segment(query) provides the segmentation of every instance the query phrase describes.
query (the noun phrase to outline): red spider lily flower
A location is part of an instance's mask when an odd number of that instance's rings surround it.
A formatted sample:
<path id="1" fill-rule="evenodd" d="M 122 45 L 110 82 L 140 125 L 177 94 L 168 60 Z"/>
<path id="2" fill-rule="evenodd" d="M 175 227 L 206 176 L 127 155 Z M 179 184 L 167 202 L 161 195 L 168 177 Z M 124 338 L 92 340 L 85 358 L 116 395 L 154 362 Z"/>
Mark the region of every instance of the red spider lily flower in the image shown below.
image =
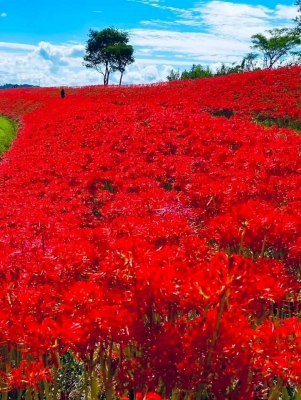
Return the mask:
<path id="1" fill-rule="evenodd" d="M 37 387 L 41 380 L 51 381 L 50 368 L 54 376 L 61 363 L 60 358 L 68 351 L 92 373 L 97 372 L 107 384 L 107 389 L 122 393 L 131 388 L 139 399 L 159 400 L 162 387 L 166 398 L 178 388 L 190 396 L 191 388 L 207 387 L 211 397 L 256 398 L 264 385 L 273 386 L 275 377 L 296 386 L 300 385 L 299 267 L 301 252 L 301 137 L 289 128 L 299 125 L 301 114 L 299 103 L 301 67 L 223 76 L 216 79 L 181 81 L 142 86 L 72 89 L 63 108 L 55 88 L 8 90 L 0 92 L 0 112 L 19 121 L 18 135 L 9 151 L 2 155 L 0 166 L 0 342 L 1 348 L 0 373 L 6 389 Z M 261 126 L 260 121 L 284 126 Z"/>
<path id="2" fill-rule="evenodd" d="M 41 362 L 31 362 L 29 363 L 25 360 L 20 363 L 20 366 L 17 368 L 12 368 L 8 375 L 8 381 L 10 386 L 19 389 L 25 388 L 29 387 L 34 389 L 39 390 L 38 383 L 44 380 L 52 380 L 51 374 L 49 369 L 44 367 Z"/>

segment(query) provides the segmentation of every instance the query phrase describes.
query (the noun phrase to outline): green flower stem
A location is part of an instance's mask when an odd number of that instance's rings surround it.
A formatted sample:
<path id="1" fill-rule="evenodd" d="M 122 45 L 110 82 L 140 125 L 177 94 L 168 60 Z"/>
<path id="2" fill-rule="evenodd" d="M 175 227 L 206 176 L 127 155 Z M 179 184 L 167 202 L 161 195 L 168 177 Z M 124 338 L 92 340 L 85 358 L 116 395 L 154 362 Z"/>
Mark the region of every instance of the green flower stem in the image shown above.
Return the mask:
<path id="1" fill-rule="evenodd" d="M 209 369 L 211 364 L 213 351 L 217 340 L 220 325 L 222 317 L 222 316 L 226 302 L 227 302 L 230 291 L 231 290 L 227 289 L 226 290 L 221 300 L 215 328 L 213 335 L 209 352 L 207 360 L 206 365 L 205 371 L 208 372 Z"/>
<path id="2" fill-rule="evenodd" d="M 57 366 L 53 366 L 53 397 L 55 400 L 57 399 L 58 387 L 58 371 L 56 367 Z"/>
<path id="3" fill-rule="evenodd" d="M 49 388 L 49 383 L 45 378 L 43 381 L 44 385 L 45 395 L 45 399 L 47 400 L 51 400 Z"/>

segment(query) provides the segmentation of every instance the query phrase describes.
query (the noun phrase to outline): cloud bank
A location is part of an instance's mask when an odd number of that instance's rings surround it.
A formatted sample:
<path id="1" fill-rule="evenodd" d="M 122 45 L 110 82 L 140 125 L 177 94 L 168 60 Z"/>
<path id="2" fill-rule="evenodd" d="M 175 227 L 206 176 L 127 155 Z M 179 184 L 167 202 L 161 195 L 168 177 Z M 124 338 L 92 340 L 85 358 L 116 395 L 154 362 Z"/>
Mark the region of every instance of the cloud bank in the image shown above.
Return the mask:
<path id="1" fill-rule="evenodd" d="M 166 19 L 142 20 L 137 22 L 137 27 L 129 30 L 130 38 L 130 43 L 134 46 L 136 62 L 127 68 L 122 83 L 129 84 L 151 83 L 165 80 L 172 68 L 189 68 L 193 63 L 205 65 L 215 65 L 220 62 L 231 63 L 238 61 L 250 50 L 250 37 L 254 34 L 276 27 L 293 26 L 293 19 L 297 13 L 297 7 L 278 4 L 273 9 L 262 5 L 253 5 L 214 0 L 207 2 L 196 2 L 194 7 L 185 9 L 168 6 L 161 0 L 127 0 L 141 3 L 148 7 L 154 7 L 164 12 Z M 0 42 L 0 83 L 27 83 L 45 86 L 71 86 L 97 84 L 102 84 L 102 75 L 94 71 L 85 69 L 82 64 L 85 46 L 85 38 L 82 43 L 71 42 L 58 45 L 43 41 L 35 45 L 23 43 Z M 117 84 L 120 77 L 115 73 L 109 83 Z M 2 17 L 7 15 L 2 13 Z"/>

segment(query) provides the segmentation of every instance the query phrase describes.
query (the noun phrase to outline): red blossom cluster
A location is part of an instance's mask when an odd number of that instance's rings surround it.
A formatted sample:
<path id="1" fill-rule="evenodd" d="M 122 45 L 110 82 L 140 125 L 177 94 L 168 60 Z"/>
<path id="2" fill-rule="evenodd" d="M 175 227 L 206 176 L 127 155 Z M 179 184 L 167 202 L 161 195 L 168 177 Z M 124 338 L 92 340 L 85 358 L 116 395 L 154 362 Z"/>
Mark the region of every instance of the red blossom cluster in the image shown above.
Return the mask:
<path id="1" fill-rule="evenodd" d="M 290 129 L 260 126 L 253 119 L 260 114 L 274 118 L 300 118 L 301 68 L 286 68 L 275 71 L 262 71 L 194 81 L 180 81 L 147 86 L 111 87 L 90 87 L 66 90 L 66 98 L 62 100 L 58 89 L 13 89 L 0 92 L 0 112 L 18 120 L 20 129 L 11 149 L 2 156 L 0 167 L 0 339 L 2 351 L 0 385 L 4 394 L 22 389 L 44 391 L 46 398 L 57 398 L 57 377 L 61 367 L 61 357 L 68 351 L 85 366 L 84 392 L 93 399 L 103 390 L 108 400 L 115 394 L 128 397 L 132 391 L 147 399 L 172 398 L 260 399 L 296 391 L 301 383 L 301 326 L 298 313 L 301 242 L 301 137 Z M 215 115 L 222 110 L 231 110 L 231 118 Z"/>

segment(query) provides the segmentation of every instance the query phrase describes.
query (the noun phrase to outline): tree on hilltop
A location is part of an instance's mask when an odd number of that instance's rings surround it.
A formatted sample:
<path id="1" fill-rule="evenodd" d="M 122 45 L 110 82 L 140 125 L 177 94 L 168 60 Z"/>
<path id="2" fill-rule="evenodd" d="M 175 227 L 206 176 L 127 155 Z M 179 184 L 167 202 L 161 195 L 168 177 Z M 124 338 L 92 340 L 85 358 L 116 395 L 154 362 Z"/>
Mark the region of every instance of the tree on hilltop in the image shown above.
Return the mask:
<path id="1" fill-rule="evenodd" d="M 135 61 L 133 57 L 133 48 L 131 45 L 125 44 L 121 44 L 117 46 L 111 46 L 109 49 L 112 55 L 113 60 L 114 64 L 114 71 L 118 71 L 121 73 L 120 78 L 119 85 L 121 85 L 122 80 L 125 70 L 126 66 L 134 62 Z"/>
<path id="2" fill-rule="evenodd" d="M 252 41 L 251 49 L 259 51 L 261 54 L 254 52 L 248 53 L 239 64 L 234 63 L 230 66 L 223 64 L 214 71 L 211 71 L 209 65 L 205 68 L 200 65 L 193 65 L 189 72 L 184 70 L 181 74 L 179 70 L 171 70 L 169 75 L 166 77 L 168 81 L 184 79 L 192 79 L 210 77 L 250 71 L 254 71 L 260 69 L 270 69 L 285 66 L 301 65 L 301 51 L 296 50 L 301 44 L 301 16 L 296 18 L 299 28 L 292 29 L 286 28 L 276 28 L 266 31 L 268 36 L 261 33 L 256 34 L 251 37 Z M 297 0 L 297 5 L 299 5 L 299 11 L 301 14 L 301 0 Z"/>
<path id="3" fill-rule="evenodd" d="M 94 69 L 103 75 L 104 85 L 108 85 L 109 79 L 111 72 L 119 71 L 121 74 L 119 84 L 121 84 L 122 79 L 126 66 L 134 62 L 135 61 L 133 57 L 134 50 L 132 46 L 128 44 L 129 40 L 129 33 L 113 28 L 108 28 L 101 31 L 91 30 L 89 32 L 89 38 L 85 49 L 86 53 L 83 65 L 87 68 Z"/>
<path id="4" fill-rule="evenodd" d="M 251 36 L 253 45 L 250 47 L 255 50 L 259 50 L 263 56 L 263 69 L 271 69 L 279 65 L 283 66 L 286 65 L 290 66 L 300 63 L 300 59 L 301 53 L 292 49 L 294 49 L 301 44 L 300 36 L 295 29 L 283 28 L 275 28 L 267 31 L 270 37 L 268 37 L 260 33 Z"/>

